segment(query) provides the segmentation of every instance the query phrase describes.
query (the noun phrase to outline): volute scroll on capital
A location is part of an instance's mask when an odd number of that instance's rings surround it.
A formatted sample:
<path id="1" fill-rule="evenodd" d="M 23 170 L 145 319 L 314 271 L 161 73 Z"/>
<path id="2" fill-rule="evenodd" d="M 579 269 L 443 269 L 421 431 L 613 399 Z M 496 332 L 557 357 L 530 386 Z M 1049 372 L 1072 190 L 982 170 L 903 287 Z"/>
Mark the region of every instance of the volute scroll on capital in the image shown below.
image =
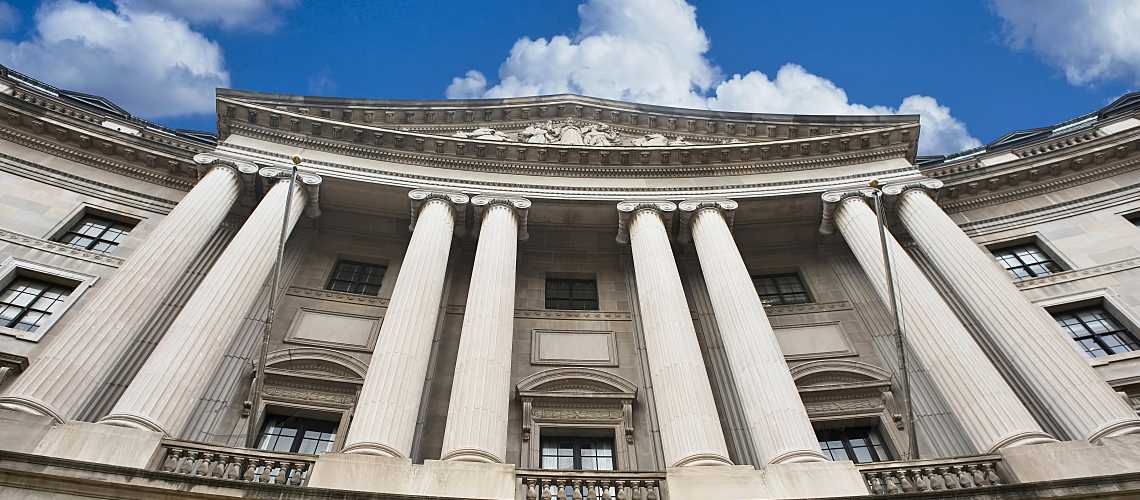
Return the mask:
<path id="1" fill-rule="evenodd" d="M 677 238 L 680 243 L 686 244 L 691 241 L 691 220 L 695 214 L 704 209 L 716 210 L 724 219 L 730 230 L 734 228 L 735 211 L 739 206 L 737 201 L 725 198 L 709 198 L 707 199 L 697 199 L 685 200 L 678 204 L 681 211 L 679 232 Z"/>
<path id="2" fill-rule="evenodd" d="M 316 218 L 320 216 L 321 212 L 319 204 L 319 186 L 323 182 L 323 178 L 317 174 L 298 170 L 297 176 L 298 184 L 306 193 L 306 205 L 304 213 L 308 218 Z M 278 182 L 287 181 L 292 169 L 274 166 L 260 168 L 257 173 L 263 177 L 270 179 L 274 179 Z"/>
<path id="3" fill-rule="evenodd" d="M 529 199 L 507 194 L 487 193 L 471 196 L 470 201 L 471 205 L 475 208 L 476 226 L 476 230 L 478 230 L 479 224 L 485 211 L 490 208 L 497 205 L 505 206 L 513 211 L 517 217 L 518 227 L 518 237 L 519 241 L 526 241 L 529 237 L 527 226 L 528 210 L 532 204 Z"/>
<path id="4" fill-rule="evenodd" d="M 424 189 L 415 189 L 408 193 L 410 201 L 410 217 L 409 232 L 414 231 L 417 220 L 423 206 L 432 200 L 440 200 L 449 206 L 455 219 L 454 226 L 456 232 L 461 234 L 465 226 L 465 219 L 466 211 L 463 207 L 470 202 L 470 197 L 465 194 L 455 191 Z"/>
<path id="5" fill-rule="evenodd" d="M 882 192 L 889 196 L 898 197 L 908 191 L 915 190 L 920 190 L 932 195 L 945 185 L 943 182 L 937 179 L 923 179 L 904 183 L 891 184 L 883 187 Z"/>
<path id="6" fill-rule="evenodd" d="M 199 153 L 193 157 L 193 161 L 199 166 L 198 170 L 199 178 L 212 167 L 217 166 L 227 167 L 240 174 L 254 174 L 258 172 L 259 168 L 256 164 L 247 161 L 230 158 L 213 153 Z"/>
<path id="7" fill-rule="evenodd" d="M 864 199 L 873 196 L 874 190 L 870 188 L 851 188 L 853 189 L 830 191 L 826 192 L 821 195 L 823 206 L 821 214 L 821 220 L 819 228 L 819 233 L 825 235 L 830 235 L 835 232 L 834 215 L 836 207 L 846 200 L 853 199 Z"/>
<path id="8" fill-rule="evenodd" d="M 618 233 L 616 239 L 617 242 L 623 244 L 629 243 L 629 224 L 635 214 L 642 211 L 653 211 L 661 218 L 663 223 L 667 230 L 671 227 L 673 214 L 677 209 L 677 205 L 672 202 L 664 200 L 636 200 L 632 201 L 625 201 L 617 203 L 618 217 Z"/>

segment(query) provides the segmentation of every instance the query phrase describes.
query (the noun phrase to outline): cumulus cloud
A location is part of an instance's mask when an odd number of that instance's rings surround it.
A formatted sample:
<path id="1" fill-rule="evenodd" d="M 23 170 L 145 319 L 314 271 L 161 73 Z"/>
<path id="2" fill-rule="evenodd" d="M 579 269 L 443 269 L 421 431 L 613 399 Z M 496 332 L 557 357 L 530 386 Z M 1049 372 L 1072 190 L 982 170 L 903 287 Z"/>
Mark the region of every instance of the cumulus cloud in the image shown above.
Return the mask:
<path id="1" fill-rule="evenodd" d="M 186 20 L 192 24 L 217 25 L 225 29 L 262 32 L 274 31 L 283 21 L 280 15 L 280 10 L 296 6 L 298 0 L 114 0 L 121 9 L 139 12 L 166 14 Z"/>
<path id="2" fill-rule="evenodd" d="M 214 88 L 230 85 L 220 46 L 190 28 L 185 21 L 162 14 L 121 9 L 114 11 L 100 8 L 96 5 L 63 0 L 42 5 L 35 15 L 35 32 L 30 39 L 18 42 L 0 39 L 0 62 L 58 86 L 108 97 L 124 108 L 142 116 L 158 118 L 214 111 Z"/>
<path id="3" fill-rule="evenodd" d="M 682 0 L 590 0 L 579 6 L 580 27 L 575 35 L 533 39 L 525 37 L 518 40 L 499 69 L 499 81 L 492 85 L 482 73 L 474 70 L 453 79 L 444 94 L 450 98 L 501 97 L 567 93 L 654 104 L 733 111 L 812 114 L 869 114 L 908 113 L 921 114 L 922 126 L 919 148 L 925 154 L 941 154 L 979 146 L 981 142 L 969 134 L 967 127 L 933 97 L 918 95 L 907 96 L 897 107 L 852 103 L 842 87 L 795 64 L 785 64 L 772 79 L 759 70 L 726 78 L 706 56 L 710 41 L 697 22 L 696 9 Z"/>
<path id="4" fill-rule="evenodd" d="M 1004 21 L 1005 42 L 1014 49 L 1034 51 L 1045 61 L 1063 71 L 1067 80 L 1074 85 L 1085 85 L 1107 80 L 1128 80 L 1134 84 L 1140 84 L 1140 38 L 1137 34 L 1137 28 L 1140 24 L 1140 3 L 1133 0 L 1039 0 L 1032 2 L 1009 0 L 994 0 L 994 10 Z"/>

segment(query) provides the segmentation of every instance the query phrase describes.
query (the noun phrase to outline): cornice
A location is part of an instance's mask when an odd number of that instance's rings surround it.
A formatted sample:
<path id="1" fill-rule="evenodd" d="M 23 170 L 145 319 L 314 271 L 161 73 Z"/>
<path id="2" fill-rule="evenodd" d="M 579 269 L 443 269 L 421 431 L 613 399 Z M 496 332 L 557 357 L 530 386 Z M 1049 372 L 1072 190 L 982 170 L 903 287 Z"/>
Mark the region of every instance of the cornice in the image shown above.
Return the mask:
<path id="1" fill-rule="evenodd" d="M 858 116 L 819 115 L 789 115 L 712 111 L 642 104 L 566 94 L 518 98 L 469 100 L 399 101 L 298 96 L 218 89 L 218 117 L 244 119 L 241 108 L 253 106 L 300 115 L 331 119 L 339 122 L 385 125 L 393 127 L 445 130 L 466 125 L 499 126 L 520 122 L 569 118 L 601 122 L 613 126 L 628 126 L 657 133 L 712 136 L 722 139 L 768 140 L 842 133 L 902 124 L 917 125 L 916 115 Z"/>
<path id="2" fill-rule="evenodd" d="M 1133 269 L 1140 267 L 1140 257 L 1138 257 L 1086 268 L 1061 272 L 1038 278 L 1024 279 L 1013 282 L 1017 288 L 1024 290 L 1038 288 L 1122 271 Z"/>
<path id="3" fill-rule="evenodd" d="M 38 137 L 7 126 L 0 126 L 0 138 L 38 151 L 110 172 L 178 190 L 189 191 L 195 183 L 187 178 L 157 172 L 151 169 L 138 167 L 55 142 Z M 134 154 L 122 149 L 118 149 L 112 144 L 108 142 L 104 148 L 105 152 L 120 152 L 133 157 Z M 180 162 L 171 168 L 176 171 L 183 166 Z"/>
<path id="4" fill-rule="evenodd" d="M 414 174 L 408 172 L 361 166 L 355 163 L 343 163 L 306 159 L 306 164 L 324 168 L 363 174 L 369 177 L 387 177 L 386 183 L 416 188 L 431 187 L 446 189 L 481 190 L 488 188 L 499 190 L 516 190 L 527 197 L 546 198 L 563 195 L 570 199 L 604 199 L 627 198 L 633 195 L 643 193 L 654 195 L 662 193 L 678 197 L 689 197 L 691 193 L 732 192 L 727 196 L 746 197 L 740 191 L 755 191 L 767 189 L 783 189 L 809 185 L 830 186 L 847 185 L 873 177 L 884 179 L 912 176 L 917 171 L 911 166 L 868 173 L 781 181 L 725 184 L 704 186 L 681 185 L 668 187 L 655 187 L 649 186 L 634 188 L 603 186 L 553 186 L 546 184 L 483 180 L 464 183 L 453 178 Z M 288 161 L 289 155 L 238 145 L 226 144 L 223 149 L 239 154 L 244 153 L 265 161 L 281 162 Z M 324 171 L 320 173 L 328 178 L 346 177 L 336 172 Z M 411 161 L 389 158 L 389 160 L 407 164 Z M 811 191 L 823 191 L 831 187 L 822 187 Z M 439 167 L 442 162 L 424 165 Z"/>
<path id="5" fill-rule="evenodd" d="M 1069 217 L 1108 207 L 1130 202 L 1140 196 L 1140 183 L 1134 183 L 1114 189 L 1075 199 L 1050 204 L 1045 206 L 994 217 L 965 222 L 959 225 L 968 235 L 972 236 L 1005 230 L 1011 227 L 1035 224 L 1047 220 Z"/>
<path id="6" fill-rule="evenodd" d="M 81 192 L 100 198 L 109 199 L 119 203 L 151 212 L 166 215 L 175 205 L 175 201 L 125 189 L 119 186 L 103 183 L 70 173 L 54 169 L 0 152 L 0 170 L 11 172 L 17 175 L 72 191 Z M 0 138 L 5 131 L 0 127 Z M 111 193 L 118 193 L 118 196 L 110 196 Z"/>
<path id="7" fill-rule="evenodd" d="M 115 268 L 120 267 L 125 259 L 104 253 L 90 251 L 51 241 L 0 228 L 0 240 L 17 245 L 89 262 Z"/>
<path id="8" fill-rule="evenodd" d="M 247 121 L 231 119 L 225 123 L 226 132 L 276 143 L 298 145 L 348 156 L 388 160 L 487 172 L 538 175 L 617 177 L 667 177 L 737 175 L 762 172 L 808 170 L 893 158 L 913 158 L 917 139 L 917 124 L 907 124 L 850 133 L 758 143 L 753 142 L 675 146 L 611 146 L 603 147 L 494 141 L 423 133 L 350 123 L 262 108 L 246 109 Z"/>
<path id="9" fill-rule="evenodd" d="M 371 306 L 382 307 L 387 307 L 389 303 L 389 299 L 385 298 L 327 290 L 304 287 L 292 286 L 287 289 L 287 295 L 340 302 L 345 303 Z"/>

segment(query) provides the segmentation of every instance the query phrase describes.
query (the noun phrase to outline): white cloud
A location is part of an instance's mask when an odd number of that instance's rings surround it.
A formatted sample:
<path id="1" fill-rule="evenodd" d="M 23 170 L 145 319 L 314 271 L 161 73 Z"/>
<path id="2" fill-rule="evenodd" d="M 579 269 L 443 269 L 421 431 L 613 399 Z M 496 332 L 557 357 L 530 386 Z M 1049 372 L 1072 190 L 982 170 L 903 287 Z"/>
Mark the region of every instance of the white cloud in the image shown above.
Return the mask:
<path id="1" fill-rule="evenodd" d="M 905 98 L 897 108 L 879 105 L 869 106 L 850 102 L 844 90 L 830 81 L 792 63 L 779 68 L 773 80 L 758 70 L 724 79 L 718 68 L 708 60 L 709 40 L 697 22 L 695 8 L 680 0 L 589 0 L 578 7 L 580 26 L 574 38 L 563 36 L 533 39 L 525 37 L 518 40 L 499 69 L 499 82 L 490 86 L 484 74 L 473 70 L 452 80 L 445 93 L 448 98 L 499 97 L 570 93 L 638 102 L 687 107 L 754 112 L 813 114 L 862 114 L 915 113 L 923 116 L 919 149 L 925 154 L 941 154 L 979 146 L 980 142 L 969 134 L 965 125 L 932 97 L 916 95 Z"/>
<path id="2" fill-rule="evenodd" d="M 1085 85 L 1107 80 L 1128 80 L 1134 84 L 1140 84 L 1140 38 L 1137 34 L 1140 23 L 1140 2 L 1133 0 L 1040 0 L 1029 2 L 1017 0 L 994 0 L 993 5 L 997 14 L 1004 19 L 1004 28 L 1007 44 L 1016 49 L 1032 50 L 1048 63 L 1062 70 L 1072 85 Z"/>
<path id="3" fill-rule="evenodd" d="M 186 20 L 192 24 L 215 24 L 225 29 L 261 32 L 268 32 L 278 28 L 283 21 L 279 14 L 280 9 L 294 7 L 299 0 L 114 0 L 120 8 L 135 12 L 164 13 Z"/>
<path id="4" fill-rule="evenodd" d="M 23 41 L 0 40 L 0 60 L 4 64 L 60 87 L 105 96 L 133 113 L 154 118 L 213 112 L 215 88 L 229 85 L 230 79 L 220 47 L 189 27 L 185 21 L 154 13 L 102 9 L 93 4 L 64 0 L 43 5 L 35 15 L 35 32 L 31 39 Z"/>

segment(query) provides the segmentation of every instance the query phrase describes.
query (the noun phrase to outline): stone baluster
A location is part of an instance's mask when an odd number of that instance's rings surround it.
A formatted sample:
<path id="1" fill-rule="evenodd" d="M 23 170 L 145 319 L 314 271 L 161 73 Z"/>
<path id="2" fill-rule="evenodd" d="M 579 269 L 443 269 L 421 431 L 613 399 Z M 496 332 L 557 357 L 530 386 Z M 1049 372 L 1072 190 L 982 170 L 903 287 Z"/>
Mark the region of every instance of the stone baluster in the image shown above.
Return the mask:
<path id="1" fill-rule="evenodd" d="M 618 204 L 619 216 L 619 241 L 628 241 L 631 247 L 639 305 L 644 332 L 651 379 L 653 383 L 662 445 L 667 466 L 712 465 L 730 464 L 710 385 L 663 217 L 676 210 L 676 205 L 669 202 L 623 202 Z"/>
<path id="2" fill-rule="evenodd" d="M 826 461 L 820 450 L 816 436 L 778 342 L 727 222 L 737 205 L 734 200 L 695 200 L 682 202 L 682 231 L 690 229 L 725 350 L 758 458 L 765 464 Z"/>
<path id="3" fill-rule="evenodd" d="M 452 239 L 457 219 L 468 200 L 465 194 L 416 190 L 409 193 L 412 203 L 412 235 L 393 290 L 390 302 L 354 413 L 352 426 L 346 439 L 345 453 L 375 454 L 396 457 L 410 457 L 422 394 L 423 381 L 427 375 L 432 343 L 444 286 Z"/>
<path id="4" fill-rule="evenodd" d="M 480 195 L 471 199 L 481 218 L 477 247 L 465 309 L 443 441 L 442 459 L 449 460 L 503 463 L 507 444 L 509 398 L 511 393 L 510 374 L 513 337 L 517 247 L 518 241 L 526 239 L 526 215 L 531 201 L 521 198 Z"/>
<path id="5" fill-rule="evenodd" d="M 200 155 L 194 159 L 207 164 L 205 174 L 168 215 L 159 222 L 146 239 L 112 276 L 91 291 L 92 297 L 81 309 L 73 312 L 74 320 L 52 331 L 45 348 L 32 365 L 13 382 L 0 398 L 1 407 L 50 416 L 61 422 L 76 418 L 89 399 L 94 397 L 119 362 L 128 352 L 137 336 L 223 221 L 241 192 L 240 172 L 254 172 L 257 168 L 251 164 L 220 163 L 212 156 Z"/>
<path id="6" fill-rule="evenodd" d="M 909 350 L 927 370 L 932 381 L 940 390 L 969 440 L 979 452 L 990 453 L 1005 447 L 1056 441 L 1043 431 L 934 287 L 893 237 L 887 234 L 887 243 L 894 269 L 899 306 L 904 312 L 904 323 Z M 824 202 L 834 203 L 834 222 L 881 300 L 889 302 L 883 263 L 883 255 L 876 216 L 859 193 L 825 193 Z"/>
<path id="7" fill-rule="evenodd" d="M 1008 274 L 996 265 L 993 256 L 979 248 L 937 204 L 925 190 L 941 188 L 941 181 L 931 180 L 911 185 L 888 186 L 884 191 L 898 196 L 896 205 L 899 218 L 938 272 L 980 324 L 982 329 L 1013 370 L 1025 380 L 1027 389 L 1070 436 L 1095 442 L 1104 437 L 1140 432 L 1140 420 L 1134 410 L 1119 397 L 1074 349 L 1069 337 L 1043 309 L 1031 303 L 1013 284 Z"/>
<path id="8" fill-rule="evenodd" d="M 180 432 L 222 358 L 244 316 L 256 299 L 273 267 L 287 197 L 292 197 L 287 229 L 291 230 L 305 208 L 307 196 L 305 186 L 316 186 L 321 181 L 317 175 L 303 174 L 290 194 L 288 181 L 277 182 L 268 192 L 212 267 L 112 410 L 101 422 L 156 431 L 169 435 Z M 267 168 L 262 170 L 263 175 L 276 176 L 279 171 Z"/>

